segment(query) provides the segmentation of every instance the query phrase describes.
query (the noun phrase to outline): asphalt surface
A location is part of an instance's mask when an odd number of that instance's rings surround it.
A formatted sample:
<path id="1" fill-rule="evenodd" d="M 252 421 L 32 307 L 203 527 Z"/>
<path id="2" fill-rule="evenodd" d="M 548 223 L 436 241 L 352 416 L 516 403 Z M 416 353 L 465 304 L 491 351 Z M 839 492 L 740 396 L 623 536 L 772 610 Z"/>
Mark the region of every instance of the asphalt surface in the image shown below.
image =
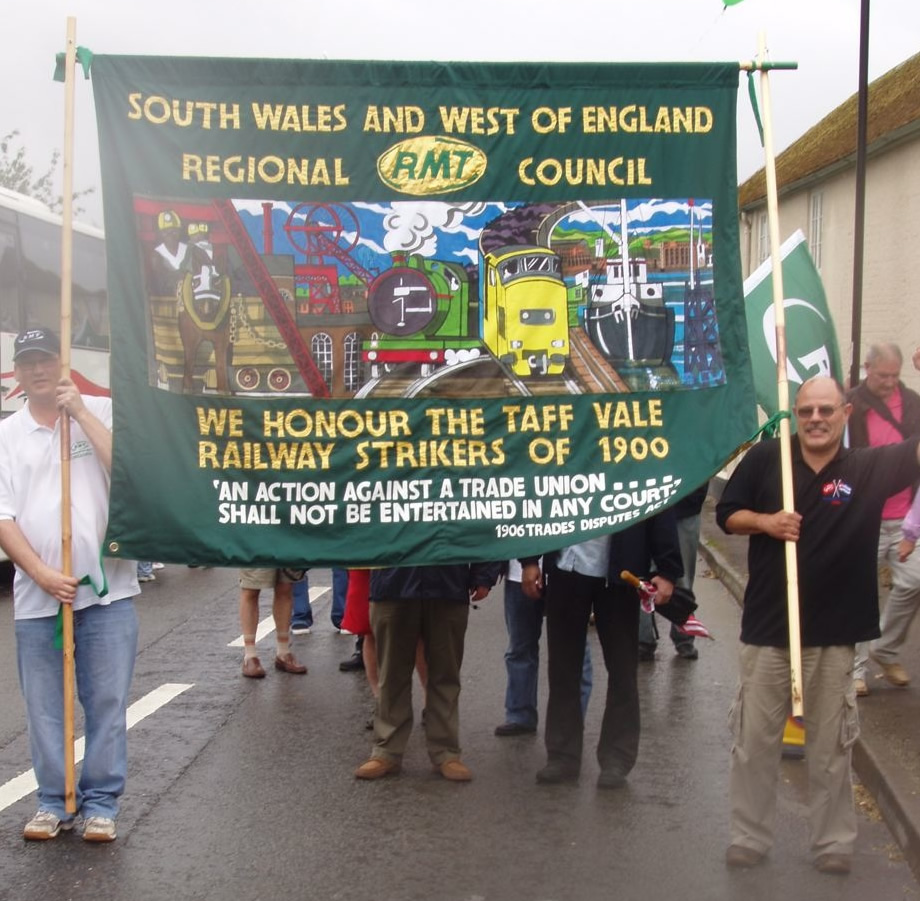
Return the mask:
<path id="1" fill-rule="evenodd" d="M 914 682 L 906 688 L 896 688 L 885 680 L 879 667 L 870 661 L 868 682 L 871 694 L 858 700 L 861 730 L 853 755 L 854 769 L 858 778 L 874 797 L 880 811 L 915 875 L 920 876 L 920 627 L 915 619 L 900 658 Z M 724 534 L 715 522 L 714 500 L 711 495 L 705 502 L 702 519 L 700 553 L 726 588 L 741 605 L 747 575 L 747 537 Z M 885 599 L 883 590 L 881 597 L 882 606 Z"/>
<path id="2" fill-rule="evenodd" d="M 327 590 L 314 600 L 314 633 L 295 639 L 295 652 L 311 668 L 308 676 L 290 676 L 271 669 L 262 681 L 241 678 L 236 572 L 169 565 L 137 600 L 141 631 L 131 708 L 170 684 L 182 691 L 129 729 L 129 774 L 114 844 L 90 846 L 73 833 L 46 844 L 22 841 L 21 826 L 35 810 L 35 794 L 9 797 L 0 804 L 0 900 L 141 901 L 297 898 L 312 901 L 693 901 L 858 901 L 920 898 L 920 888 L 868 794 L 858 792 L 859 832 L 851 876 L 830 878 L 814 871 L 808 856 L 805 769 L 797 759 L 782 762 L 775 846 L 766 863 L 749 872 L 730 871 L 723 864 L 728 835 L 727 774 L 730 744 L 726 715 L 735 691 L 740 609 L 721 583 L 701 570 L 696 584 L 701 616 L 715 639 L 701 642 L 699 661 L 681 661 L 665 639 L 653 662 L 640 664 L 642 735 L 638 762 L 624 789 L 600 792 L 593 752 L 601 726 L 602 666 L 596 635 L 590 633 L 596 688 L 588 709 L 583 772 L 578 785 L 536 786 L 533 775 L 546 762 L 541 730 L 535 735 L 501 740 L 492 731 L 503 719 L 505 633 L 500 586 L 471 613 L 463 672 L 461 743 L 475 780 L 467 785 L 450 784 L 431 771 L 420 729 L 413 730 L 402 774 L 373 783 L 357 782 L 352 773 L 370 752 L 371 737 L 364 727 L 373 703 L 363 674 L 340 673 L 338 664 L 350 654 L 354 640 L 332 631 Z M 11 598 L 0 590 L 0 693 L 0 798 L 30 765 L 13 649 Z M 328 571 L 311 572 L 311 592 L 329 586 Z M 264 663 L 270 663 L 274 641 L 270 633 L 259 641 Z M 545 666 L 541 668 L 540 708 L 546 701 Z M 415 692 L 416 723 L 422 705 Z"/>

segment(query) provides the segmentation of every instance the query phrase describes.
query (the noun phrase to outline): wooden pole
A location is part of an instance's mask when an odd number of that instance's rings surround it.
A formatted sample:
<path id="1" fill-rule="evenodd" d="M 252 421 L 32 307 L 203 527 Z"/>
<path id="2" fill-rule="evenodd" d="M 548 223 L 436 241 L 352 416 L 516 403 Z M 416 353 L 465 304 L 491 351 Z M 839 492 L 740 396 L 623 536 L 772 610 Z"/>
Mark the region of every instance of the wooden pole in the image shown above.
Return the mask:
<path id="1" fill-rule="evenodd" d="M 62 374 L 64 378 L 70 378 L 72 300 L 73 238 L 72 228 L 73 183 L 74 86 L 76 57 L 76 19 L 68 16 L 67 31 L 65 85 L 65 129 L 63 159 L 63 189 L 61 260 L 61 318 L 60 327 Z M 63 632 L 63 667 L 65 806 L 68 813 L 76 813 L 74 724 L 75 669 L 74 664 L 73 611 L 71 604 L 62 604 Z M 60 417 L 61 495 L 62 572 L 69 576 L 73 574 L 72 547 L 70 447 L 70 417 L 66 413 Z"/>
<path id="2" fill-rule="evenodd" d="M 787 349 L 779 226 L 778 203 L 772 128 L 772 112 L 768 68 L 760 68 L 760 82 L 763 119 L 768 220 L 772 266 L 773 299 L 775 318 L 778 400 L 778 410 L 789 411 L 789 388 L 787 372 Z M 793 715 L 802 716 L 803 712 L 800 621 L 796 542 L 785 541 L 785 552 L 787 583 L 787 611 L 789 627 L 790 672 L 792 708 Z M 790 513 L 795 511 L 793 487 L 790 422 L 788 416 L 780 419 L 780 439 L 783 510 Z M 765 55 L 765 37 L 760 35 L 759 56 L 761 62 Z"/>

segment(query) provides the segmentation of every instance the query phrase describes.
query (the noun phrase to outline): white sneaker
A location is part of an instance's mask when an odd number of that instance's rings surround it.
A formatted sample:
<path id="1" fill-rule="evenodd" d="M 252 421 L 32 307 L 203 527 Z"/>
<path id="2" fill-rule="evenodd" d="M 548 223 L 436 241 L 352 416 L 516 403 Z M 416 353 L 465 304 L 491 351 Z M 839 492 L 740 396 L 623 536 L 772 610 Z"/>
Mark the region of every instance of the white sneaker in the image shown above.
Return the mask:
<path id="1" fill-rule="evenodd" d="M 62 831 L 69 831 L 73 829 L 75 822 L 74 818 L 63 820 L 54 813 L 49 811 L 39 810 L 25 826 L 23 832 L 23 837 L 27 840 L 33 840 L 40 841 L 54 839 Z"/>
<path id="2" fill-rule="evenodd" d="M 144 575 L 139 575 L 136 580 L 140 583 L 152 582 L 156 580 L 156 575 L 152 573 Z"/>
<path id="3" fill-rule="evenodd" d="M 165 568 L 165 564 L 161 562 L 153 562 L 152 566 L 153 570 L 161 570 Z"/>
<path id="4" fill-rule="evenodd" d="M 302 635 L 311 634 L 311 628 L 307 626 L 301 625 L 296 625 L 291 627 L 291 634 L 296 635 Z"/>
<path id="5" fill-rule="evenodd" d="M 116 839 L 115 821 L 113 819 L 101 816 L 92 816 L 85 819 L 83 831 L 83 840 L 91 842 L 110 842 Z"/>

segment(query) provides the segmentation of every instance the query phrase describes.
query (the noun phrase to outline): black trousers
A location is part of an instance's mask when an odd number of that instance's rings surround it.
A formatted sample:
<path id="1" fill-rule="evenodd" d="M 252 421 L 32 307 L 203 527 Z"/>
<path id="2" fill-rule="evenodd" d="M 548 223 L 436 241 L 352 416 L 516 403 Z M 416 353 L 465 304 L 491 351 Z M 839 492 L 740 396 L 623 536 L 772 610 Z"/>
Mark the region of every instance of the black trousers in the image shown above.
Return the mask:
<path id="1" fill-rule="evenodd" d="M 637 676 L 638 654 L 639 600 L 633 588 L 617 585 L 607 586 L 605 579 L 550 568 L 547 574 L 546 614 L 547 619 L 549 695 L 545 728 L 545 743 L 549 761 L 560 763 L 574 773 L 581 767 L 584 726 L 580 700 L 582 667 L 590 615 L 592 610 L 608 676 L 606 698 L 597 758 L 602 770 L 612 769 L 626 776 L 636 762 L 640 734 L 640 715 Z M 595 674 L 594 686 L 600 685 Z"/>

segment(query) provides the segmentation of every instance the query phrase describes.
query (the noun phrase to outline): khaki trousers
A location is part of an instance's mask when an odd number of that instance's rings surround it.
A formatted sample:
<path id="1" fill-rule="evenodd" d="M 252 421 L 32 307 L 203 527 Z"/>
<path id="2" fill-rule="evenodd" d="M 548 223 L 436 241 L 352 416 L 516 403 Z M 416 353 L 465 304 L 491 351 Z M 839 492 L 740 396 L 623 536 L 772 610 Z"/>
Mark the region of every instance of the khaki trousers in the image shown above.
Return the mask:
<path id="1" fill-rule="evenodd" d="M 857 832 L 850 771 L 851 749 L 859 730 L 852 676 L 854 647 L 845 646 L 802 648 L 804 720 L 809 794 L 808 812 L 811 850 L 814 856 L 828 853 L 851 854 Z M 765 853 L 772 847 L 777 785 L 785 722 L 790 712 L 789 650 L 743 644 L 740 653 L 740 673 L 738 693 L 730 714 L 733 737 L 730 788 L 731 818 L 731 843 Z"/>
<path id="2" fill-rule="evenodd" d="M 436 766 L 460 757 L 459 736 L 459 716 L 460 674 L 470 604 L 434 599 L 413 599 L 393 601 L 375 601 L 370 604 L 370 620 L 376 643 L 380 691 L 374 720 L 375 736 L 373 756 L 390 760 L 400 760 L 405 751 L 413 725 L 412 684 L 418 638 L 423 638 L 428 669 L 428 679 L 425 704 L 425 733 L 429 757 Z"/>

